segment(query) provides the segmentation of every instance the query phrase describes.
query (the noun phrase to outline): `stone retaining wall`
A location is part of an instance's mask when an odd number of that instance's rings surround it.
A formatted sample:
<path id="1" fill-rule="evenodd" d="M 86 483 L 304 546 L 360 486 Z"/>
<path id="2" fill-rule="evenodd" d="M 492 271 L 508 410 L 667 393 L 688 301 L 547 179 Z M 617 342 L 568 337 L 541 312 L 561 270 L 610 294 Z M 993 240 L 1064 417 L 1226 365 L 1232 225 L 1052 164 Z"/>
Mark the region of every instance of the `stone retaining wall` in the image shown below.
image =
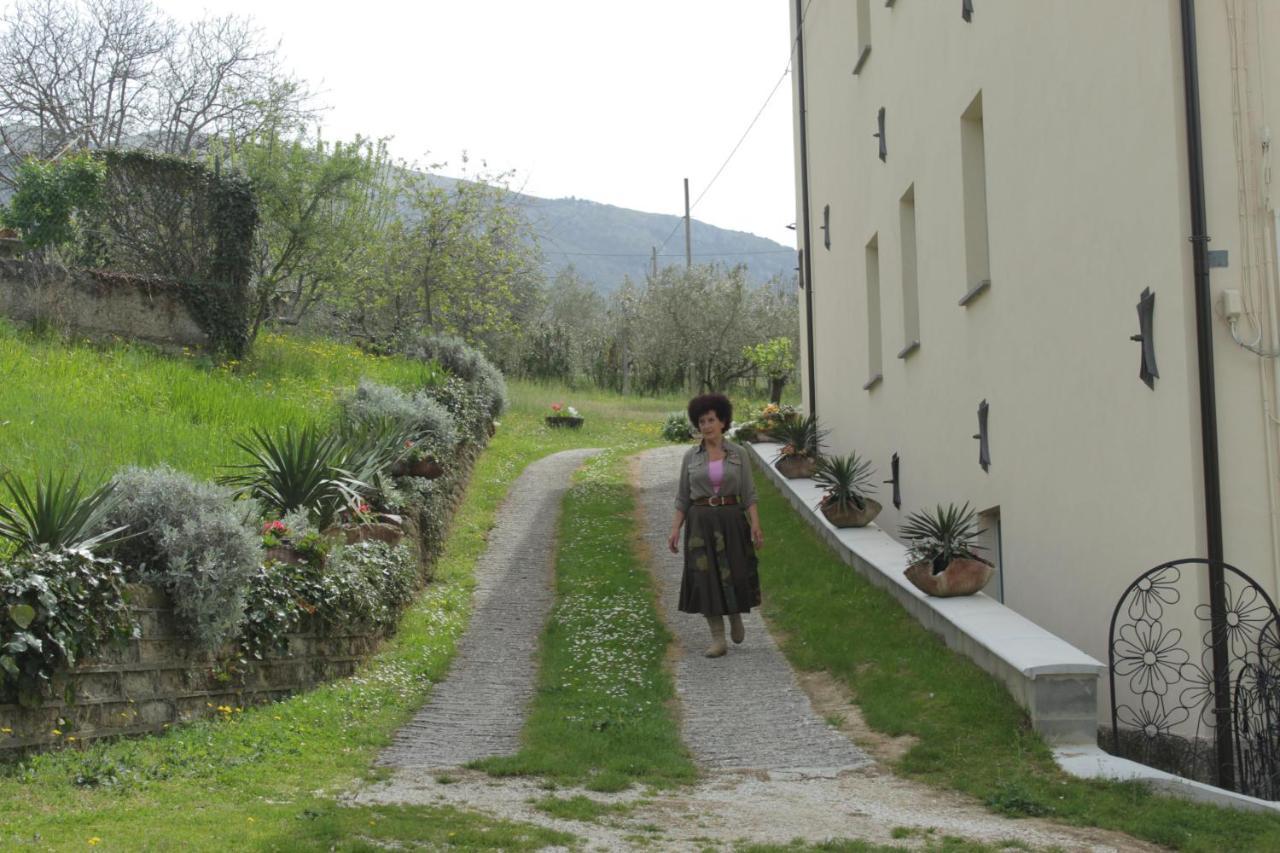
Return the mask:
<path id="1" fill-rule="evenodd" d="M 309 626 L 305 631 L 289 635 L 287 647 L 281 654 L 243 666 L 221 664 L 212 653 L 195 653 L 178 632 L 167 596 L 161 590 L 136 585 L 129 588 L 130 606 L 141 629 L 141 636 L 92 660 L 86 660 L 54 681 L 52 698 L 37 709 L 0 704 L 0 727 L 13 730 L 0 736 L 0 750 L 23 749 L 92 739 L 103 736 L 158 731 L 171 725 L 220 714 L 219 706 L 234 708 L 275 700 L 326 681 L 350 675 L 376 647 L 381 637 L 371 632 L 322 633 L 321 626 Z"/>
<path id="2" fill-rule="evenodd" d="M 35 709 L 0 703 L 0 756 L 78 743 L 102 737 L 157 732 L 176 724 L 227 714 L 219 708 L 235 709 L 282 699 L 316 685 L 353 674 L 361 663 L 377 649 L 383 635 L 345 628 L 329 634 L 325 625 L 313 624 L 288 637 L 286 650 L 265 660 L 239 663 L 231 647 L 218 654 L 197 651 L 180 635 L 166 593 L 151 587 L 133 584 L 129 589 L 130 607 L 139 625 L 141 636 L 96 658 L 85 660 L 55 679 L 51 698 Z M 481 446 L 469 441 L 457 449 L 453 470 L 448 473 L 447 514 L 452 517 L 460 503 Z M 423 578 L 429 578 L 440 547 L 432 543 L 417 543 Z"/>
<path id="3" fill-rule="evenodd" d="M 154 276 L 129 275 L 87 270 L 68 270 L 27 261 L 0 259 L 0 313 L 18 322 L 45 323 L 93 338 L 119 337 L 146 341 L 168 347 L 204 347 L 209 340 L 180 299 L 179 284 Z"/>

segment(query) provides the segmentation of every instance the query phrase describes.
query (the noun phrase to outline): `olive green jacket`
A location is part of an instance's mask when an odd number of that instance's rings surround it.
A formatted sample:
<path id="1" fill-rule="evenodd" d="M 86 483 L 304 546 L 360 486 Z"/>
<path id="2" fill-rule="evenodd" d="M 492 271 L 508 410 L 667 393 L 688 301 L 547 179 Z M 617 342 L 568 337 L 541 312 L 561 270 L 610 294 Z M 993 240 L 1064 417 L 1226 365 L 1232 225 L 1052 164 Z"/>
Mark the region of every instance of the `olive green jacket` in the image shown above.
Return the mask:
<path id="1" fill-rule="evenodd" d="M 709 456 L 702 442 L 686 451 L 682 460 L 677 494 L 675 500 L 676 509 L 685 513 L 695 500 L 712 497 L 714 493 L 709 474 Z M 747 451 L 737 444 L 724 440 L 725 457 L 724 472 L 720 495 L 725 497 L 736 495 L 744 509 L 757 503 L 757 497 L 752 477 L 751 463 L 747 457 Z"/>

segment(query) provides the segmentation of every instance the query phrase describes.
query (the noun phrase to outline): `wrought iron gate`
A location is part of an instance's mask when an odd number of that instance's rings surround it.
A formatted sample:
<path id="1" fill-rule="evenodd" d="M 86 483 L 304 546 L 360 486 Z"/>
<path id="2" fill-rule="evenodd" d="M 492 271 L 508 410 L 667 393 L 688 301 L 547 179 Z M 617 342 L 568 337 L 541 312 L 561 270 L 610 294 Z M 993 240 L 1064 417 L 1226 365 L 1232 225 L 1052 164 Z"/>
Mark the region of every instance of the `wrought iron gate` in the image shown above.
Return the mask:
<path id="1" fill-rule="evenodd" d="M 1111 617 L 1108 648 L 1113 753 L 1188 777 L 1207 781 L 1267 800 L 1280 800 L 1280 613 L 1266 591 L 1240 570 L 1228 564 L 1201 559 L 1186 559 L 1157 565 L 1134 580 L 1120 597 Z M 1205 580 L 1221 573 L 1222 608 L 1215 614 L 1201 591 Z"/>

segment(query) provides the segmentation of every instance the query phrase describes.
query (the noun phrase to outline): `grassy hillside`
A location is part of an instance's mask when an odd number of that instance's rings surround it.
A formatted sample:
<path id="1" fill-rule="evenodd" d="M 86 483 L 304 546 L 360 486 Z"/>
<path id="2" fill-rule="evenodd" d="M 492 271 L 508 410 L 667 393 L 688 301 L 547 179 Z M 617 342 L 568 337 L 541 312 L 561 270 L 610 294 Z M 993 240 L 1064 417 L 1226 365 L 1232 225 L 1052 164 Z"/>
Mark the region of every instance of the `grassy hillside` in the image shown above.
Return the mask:
<path id="1" fill-rule="evenodd" d="M 260 338 L 250 359 L 218 366 L 190 354 L 180 358 L 163 356 L 147 348 L 122 344 L 104 348 L 33 336 L 0 319 L 0 471 L 12 469 L 23 477 L 49 468 L 84 473 L 87 481 L 102 481 L 123 464 L 168 464 L 206 478 L 241 454 L 232 441 L 252 428 L 327 419 L 336 411 L 335 398 L 365 378 L 410 389 L 434 382 L 439 374 L 433 365 L 367 355 L 353 348 L 323 341 L 267 336 Z"/>

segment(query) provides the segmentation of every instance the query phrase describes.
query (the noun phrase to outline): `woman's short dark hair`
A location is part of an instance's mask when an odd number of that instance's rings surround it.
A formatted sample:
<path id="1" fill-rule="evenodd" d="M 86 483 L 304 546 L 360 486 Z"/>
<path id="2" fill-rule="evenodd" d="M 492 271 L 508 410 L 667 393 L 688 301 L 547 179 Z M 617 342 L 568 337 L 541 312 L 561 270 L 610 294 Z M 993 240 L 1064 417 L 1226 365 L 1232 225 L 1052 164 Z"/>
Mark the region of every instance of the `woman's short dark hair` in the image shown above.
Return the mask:
<path id="1" fill-rule="evenodd" d="M 714 411 L 723 425 L 723 429 L 727 431 L 731 427 L 733 409 L 732 404 L 725 395 L 717 393 L 696 396 L 689 402 L 687 411 L 690 422 L 696 427 L 701 417 L 708 412 Z"/>

